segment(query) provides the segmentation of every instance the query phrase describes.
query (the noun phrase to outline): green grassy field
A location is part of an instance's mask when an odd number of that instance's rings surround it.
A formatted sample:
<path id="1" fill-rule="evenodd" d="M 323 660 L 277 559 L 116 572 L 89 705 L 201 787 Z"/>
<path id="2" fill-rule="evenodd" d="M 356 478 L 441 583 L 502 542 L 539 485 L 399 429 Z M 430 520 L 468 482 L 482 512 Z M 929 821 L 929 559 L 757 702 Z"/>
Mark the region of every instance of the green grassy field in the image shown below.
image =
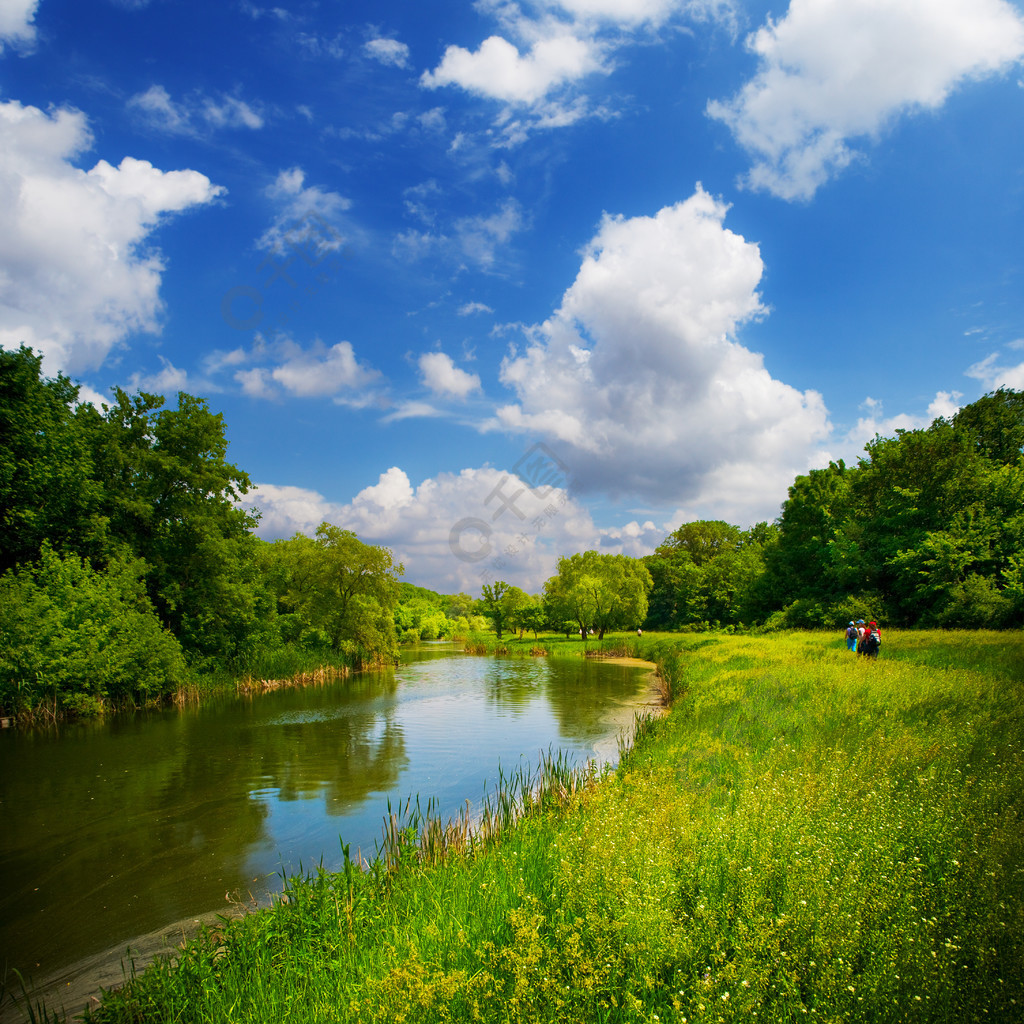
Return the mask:
<path id="1" fill-rule="evenodd" d="M 839 633 L 760 636 L 687 635 L 607 638 L 605 647 L 659 659 L 672 676 L 675 699 L 670 715 L 640 724 L 636 743 L 617 769 L 601 777 L 550 765 L 544 794 L 514 827 L 498 799 L 490 826 L 470 838 L 465 827 L 434 825 L 429 843 L 413 841 L 420 822 L 396 816 L 386 864 L 292 881 L 281 904 L 202 935 L 183 949 L 177 963 L 152 966 L 88 1017 L 93 1022 L 465 1021 L 830 1022 L 1021 1021 L 1024 1017 L 1024 639 L 1020 633 L 885 632 L 882 656 L 875 662 L 847 653 Z M 524 646 L 566 653 L 572 641 L 527 638 Z"/>

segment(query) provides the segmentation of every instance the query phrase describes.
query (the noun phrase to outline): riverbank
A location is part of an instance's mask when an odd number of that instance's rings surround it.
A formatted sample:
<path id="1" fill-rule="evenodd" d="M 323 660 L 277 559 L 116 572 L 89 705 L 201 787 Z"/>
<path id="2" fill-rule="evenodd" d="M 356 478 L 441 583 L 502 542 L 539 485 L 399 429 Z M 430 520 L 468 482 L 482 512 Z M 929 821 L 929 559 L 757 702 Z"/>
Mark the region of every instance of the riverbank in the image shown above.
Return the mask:
<path id="1" fill-rule="evenodd" d="M 400 821 L 389 865 L 293 880 L 280 904 L 189 942 L 175 965 L 157 964 L 88 1016 L 97 1024 L 118 1021 L 682 1021 L 712 1024 L 743 1020 L 914 1021 L 1019 1021 L 1024 992 L 1024 639 L 1019 633 L 888 633 L 878 662 L 851 656 L 831 634 L 681 638 L 671 714 L 642 724 L 636 744 L 616 769 L 579 778 L 550 777 L 530 816 L 468 851 L 424 858 Z"/>

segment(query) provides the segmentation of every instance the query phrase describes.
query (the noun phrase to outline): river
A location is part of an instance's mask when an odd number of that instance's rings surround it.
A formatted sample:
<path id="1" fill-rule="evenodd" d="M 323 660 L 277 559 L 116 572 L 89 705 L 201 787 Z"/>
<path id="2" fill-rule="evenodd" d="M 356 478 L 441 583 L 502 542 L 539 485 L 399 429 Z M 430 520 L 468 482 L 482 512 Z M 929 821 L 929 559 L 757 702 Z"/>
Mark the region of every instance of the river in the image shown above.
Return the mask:
<path id="1" fill-rule="evenodd" d="M 477 805 L 502 772 L 536 766 L 541 752 L 559 748 L 579 762 L 615 760 L 618 735 L 632 723 L 634 710 L 649 700 L 649 678 L 644 668 L 571 659 L 501 659 L 461 655 L 448 645 L 431 645 L 408 652 L 397 669 L 360 674 L 330 685 L 219 699 L 195 708 L 119 716 L 47 730 L 0 733 L 0 962 L 32 978 L 74 986 L 116 983 L 109 973 L 129 948 L 144 957 L 210 914 L 268 901 L 287 875 L 341 864 L 341 842 L 372 858 L 389 801 L 434 798 L 444 816 L 455 815 L 468 799 Z"/>

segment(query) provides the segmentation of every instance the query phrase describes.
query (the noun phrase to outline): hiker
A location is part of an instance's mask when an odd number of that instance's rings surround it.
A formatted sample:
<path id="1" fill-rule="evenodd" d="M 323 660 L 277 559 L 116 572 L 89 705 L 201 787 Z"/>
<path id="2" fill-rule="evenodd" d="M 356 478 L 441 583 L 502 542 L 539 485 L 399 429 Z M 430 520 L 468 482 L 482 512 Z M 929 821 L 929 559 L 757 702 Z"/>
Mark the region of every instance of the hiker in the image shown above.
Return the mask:
<path id="1" fill-rule="evenodd" d="M 876 621 L 872 620 L 867 624 L 867 628 L 865 636 L 860 645 L 859 649 L 861 653 L 870 658 L 877 658 L 879 652 L 881 639 L 880 631 Z"/>
<path id="2" fill-rule="evenodd" d="M 845 633 L 847 647 L 849 651 L 856 653 L 859 636 L 858 630 L 852 619 L 849 623 Z"/>
<path id="3" fill-rule="evenodd" d="M 862 619 L 856 621 L 857 633 L 857 643 L 854 650 L 858 653 L 863 653 L 861 645 L 866 634 L 865 621 Z"/>

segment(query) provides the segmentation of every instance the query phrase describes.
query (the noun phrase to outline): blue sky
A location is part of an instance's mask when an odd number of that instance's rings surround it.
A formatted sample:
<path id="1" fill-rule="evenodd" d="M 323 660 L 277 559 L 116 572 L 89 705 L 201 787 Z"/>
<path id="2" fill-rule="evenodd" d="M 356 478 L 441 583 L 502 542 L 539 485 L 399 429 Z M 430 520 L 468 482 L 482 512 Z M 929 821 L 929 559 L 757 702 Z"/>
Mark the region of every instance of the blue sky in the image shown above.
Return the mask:
<path id="1" fill-rule="evenodd" d="M 372 3 L 157 0 L 0 0 L 0 346 L 31 345 L 98 403 L 115 387 L 203 395 L 227 421 L 232 459 L 254 479 L 263 537 L 288 536 L 328 520 L 393 549 L 411 581 L 451 593 L 499 577 L 536 591 L 560 555 L 584 549 L 646 554 L 679 523 L 719 517 L 743 526 L 776 517 L 794 475 L 838 457 L 854 460 L 872 435 L 925 424 L 999 386 L 1024 388 L 1024 8 L 1007 0 L 587 0 Z"/>

